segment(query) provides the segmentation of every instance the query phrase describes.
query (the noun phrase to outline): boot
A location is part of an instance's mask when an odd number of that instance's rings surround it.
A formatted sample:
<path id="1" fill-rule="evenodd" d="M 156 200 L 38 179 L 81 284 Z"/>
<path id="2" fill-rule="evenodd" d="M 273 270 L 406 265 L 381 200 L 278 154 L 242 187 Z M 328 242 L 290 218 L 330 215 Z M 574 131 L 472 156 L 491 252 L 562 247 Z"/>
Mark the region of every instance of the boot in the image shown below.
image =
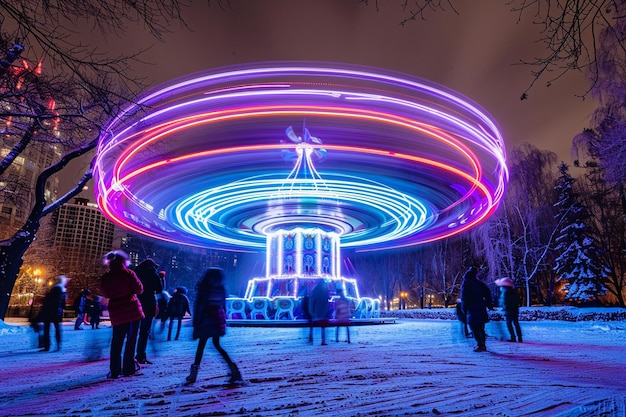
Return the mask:
<path id="1" fill-rule="evenodd" d="M 232 384 L 238 383 L 243 381 L 242 377 L 237 365 L 234 362 L 229 365 L 231 372 L 229 383 Z"/>
<path id="2" fill-rule="evenodd" d="M 192 363 L 189 376 L 186 377 L 186 382 L 190 384 L 196 382 L 198 372 L 199 368 L 199 365 L 193 364 Z"/>

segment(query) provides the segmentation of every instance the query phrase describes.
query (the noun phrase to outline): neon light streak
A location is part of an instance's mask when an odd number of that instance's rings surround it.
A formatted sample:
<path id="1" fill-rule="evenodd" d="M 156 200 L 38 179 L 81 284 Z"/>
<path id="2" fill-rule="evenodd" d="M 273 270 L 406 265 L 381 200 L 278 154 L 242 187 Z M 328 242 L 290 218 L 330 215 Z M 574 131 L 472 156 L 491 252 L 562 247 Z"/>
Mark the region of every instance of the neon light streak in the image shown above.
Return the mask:
<path id="1" fill-rule="evenodd" d="M 332 249 L 339 257 L 339 244 L 367 251 L 420 244 L 461 233 L 486 219 L 498 207 L 508 180 L 503 139 L 492 119 L 474 103 L 438 86 L 405 75 L 367 68 L 319 64 L 305 65 L 280 64 L 230 68 L 195 76 L 154 90 L 116 117 L 101 136 L 94 167 L 95 193 L 104 214 L 119 225 L 151 237 L 191 245 L 238 250 L 261 250 L 269 244 L 268 234 L 305 225 L 317 225 L 336 234 Z M 305 122 L 324 143 L 284 143 L 284 128 Z M 301 154 L 293 166 L 281 161 L 281 152 Z M 313 160 L 312 154 L 324 148 L 323 161 Z M 330 265 L 333 276 L 338 276 L 340 261 Z M 297 255 L 295 271 L 302 271 L 302 257 Z M 322 272 L 321 256 L 315 259 L 315 270 Z"/>

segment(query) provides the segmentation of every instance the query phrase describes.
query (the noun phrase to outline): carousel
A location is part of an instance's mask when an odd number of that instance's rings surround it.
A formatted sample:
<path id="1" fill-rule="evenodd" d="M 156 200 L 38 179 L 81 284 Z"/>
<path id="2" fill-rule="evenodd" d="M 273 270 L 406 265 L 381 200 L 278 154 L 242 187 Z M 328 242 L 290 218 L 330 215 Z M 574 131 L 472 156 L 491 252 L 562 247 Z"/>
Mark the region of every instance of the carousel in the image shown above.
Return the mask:
<path id="1" fill-rule="evenodd" d="M 327 282 L 332 301 L 339 289 L 353 301 L 353 318 L 373 318 L 379 316 L 380 300 L 360 294 L 356 279 L 342 277 L 342 250 L 379 251 L 422 244 L 457 235 L 481 223 L 495 211 L 503 195 L 508 178 L 503 139 L 493 119 L 475 103 L 446 88 L 409 75 L 374 68 L 337 64 L 297 62 L 255 63 L 217 69 L 177 79 L 146 93 L 112 120 L 100 137 L 94 169 L 96 199 L 104 215 L 120 226 L 146 236 L 180 244 L 225 250 L 265 253 L 265 276 L 250 278 L 245 295 L 228 300 L 229 320 L 300 320 L 303 316 L 300 302 L 320 278 Z"/>

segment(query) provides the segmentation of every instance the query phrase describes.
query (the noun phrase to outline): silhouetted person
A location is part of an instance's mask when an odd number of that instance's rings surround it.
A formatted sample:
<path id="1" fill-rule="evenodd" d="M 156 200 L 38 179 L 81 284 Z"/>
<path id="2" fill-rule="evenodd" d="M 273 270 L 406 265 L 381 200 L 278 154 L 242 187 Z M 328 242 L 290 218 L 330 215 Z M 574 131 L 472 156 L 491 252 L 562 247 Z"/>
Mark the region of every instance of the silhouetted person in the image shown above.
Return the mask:
<path id="1" fill-rule="evenodd" d="M 38 314 L 36 321 L 43 323 L 43 347 L 40 351 L 49 351 L 51 346 L 50 331 L 50 325 L 53 324 L 55 329 L 56 348 L 57 352 L 61 347 L 61 323 L 63 318 L 63 314 L 67 300 L 66 286 L 69 278 L 62 275 L 56 278 L 54 286 L 49 290 L 44 299 L 43 304 Z"/>
<path id="2" fill-rule="evenodd" d="M 76 313 L 76 320 L 74 326 L 74 330 L 82 330 L 82 325 L 85 319 L 85 315 L 86 309 L 87 298 L 91 293 L 91 291 L 87 289 L 84 289 L 75 300 L 73 305 Z"/>
<path id="3" fill-rule="evenodd" d="M 140 364 L 152 364 L 147 358 L 146 350 L 152 324 L 157 311 L 156 295 L 161 293 L 163 290 L 161 279 L 157 271 L 158 267 L 154 260 L 148 258 L 140 263 L 135 269 L 136 274 L 143 286 L 143 293 L 138 296 L 141 303 L 145 317 L 141 320 L 137 344 L 137 350 L 135 358 Z"/>
<path id="4" fill-rule="evenodd" d="M 514 286 L 513 280 L 509 278 L 503 278 L 495 281 L 496 285 L 500 286 L 500 293 L 499 304 L 505 316 L 506 323 L 510 336 L 509 342 L 523 342 L 521 328 L 519 322 L 519 305 L 520 301 L 519 296 Z"/>
<path id="5" fill-rule="evenodd" d="M 100 301 L 100 297 L 92 294 L 90 298 L 89 296 L 86 301 L 86 305 L 85 310 L 89 318 L 89 321 L 92 329 L 99 329 L 99 324 L 101 320 L 102 308 Z"/>
<path id="6" fill-rule="evenodd" d="M 167 316 L 169 319 L 168 336 L 167 340 L 170 342 L 174 320 L 177 320 L 177 332 L 176 330 L 175 340 L 179 340 L 183 316 L 187 313 L 191 314 L 189 300 L 186 295 L 187 289 L 181 286 L 176 288 L 176 291 L 167 304 Z"/>
<path id="7" fill-rule="evenodd" d="M 224 278 L 223 271 L 217 268 L 209 268 L 196 286 L 196 298 L 192 315 L 193 331 L 193 340 L 199 339 L 194 362 L 191 366 L 190 374 L 186 378 L 187 383 L 195 383 L 199 368 L 208 339 L 211 338 L 215 348 L 226 362 L 231 371 L 229 383 L 236 383 L 242 381 L 242 377 L 236 363 L 233 362 L 228 354 L 220 345 L 220 337 L 225 335 L 226 329 L 226 322 L 225 305 L 226 291 L 223 282 Z"/>
<path id="8" fill-rule="evenodd" d="M 329 295 L 328 286 L 324 279 L 319 279 L 316 285 L 311 292 L 308 305 L 313 327 L 320 327 L 321 331 L 321 345 L 326 345 L 326 334 L 325 330 L 328 325 L 329 315 Z"/>
<path id="9" fill-rule="evenodd" d="M 101 288 L 103 295 L 109 299 L 108 308 L 112 329 L 112 336 L 110 352 L 110 371 L 107 377 L 114 379 L 118 378 L 120 374 L 127 376 L 135 374 L 139 369 L 135 362 L 134 356 L 140 320 L 144 318 L 144 312 L 137 296 L 143 292 L 143 285 L 134 272 L 128 268 L 129 262 L 128 256 L 121 250 L 111 252 L 105 256 L 105 264 L 110 268 L 101 278 Z M 124 346 L 123 359 L 122 350 Z"/>
<path id="10" fill-rule="evenodd" d="M 342 289 L 337 289 L 338 298 L 335 299 L 335 314 L 336 334 L 336 340 L 338 343 L 339 333 L 339 327 L 345 327 L 347 336 L 347 342 L 351 344 L 350 337 L 350 319 L 351 311 L 350 302 L 345 296 Z"/>
<path id="11" fill-rule="evenodd" d="M 485 323 L 489 321 L 487 309 L 493 310 L 490 292 L 488 286 L 477 279 L 477 271 L 475 267 L 470 267 L 463 277 L 463 282 L 461 288 L 461 295 L 462 311 L 466 314 L 468 323 L 477 343 L 477 347 L 473 351 L 480 352 L 486 351 L 486 342 Z"/>

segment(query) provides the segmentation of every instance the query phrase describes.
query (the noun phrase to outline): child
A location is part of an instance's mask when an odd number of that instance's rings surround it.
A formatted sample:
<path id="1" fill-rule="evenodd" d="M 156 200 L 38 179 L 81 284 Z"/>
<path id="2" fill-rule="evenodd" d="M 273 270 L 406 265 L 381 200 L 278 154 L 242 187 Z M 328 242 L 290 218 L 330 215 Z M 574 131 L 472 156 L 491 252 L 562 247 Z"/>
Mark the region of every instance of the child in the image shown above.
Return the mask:
<path id="1" fill-rule="evenodd" d="M 237 366 L 231 359 L 227 353 L 220 345 L 220 337 L 225 335 L 226 324 L 225 313 L 225 304 L 226 292 L 223 283 L 223 270 L 216 268 L 209 268 L 197 285 L 196 290 L 197 292 L 193 315 L 193 339 L 199 339 L 198 345 L 195 356 L 195 360 L 191 367 L 190 373 L 186 380 L 188 384 L 196 382 L 197 375 L 207 341 L 211 338 L 214 346 L 229 366 L 231 373 L 229 383 L 234 384 L 242 381 L 242 377 Z"/>

